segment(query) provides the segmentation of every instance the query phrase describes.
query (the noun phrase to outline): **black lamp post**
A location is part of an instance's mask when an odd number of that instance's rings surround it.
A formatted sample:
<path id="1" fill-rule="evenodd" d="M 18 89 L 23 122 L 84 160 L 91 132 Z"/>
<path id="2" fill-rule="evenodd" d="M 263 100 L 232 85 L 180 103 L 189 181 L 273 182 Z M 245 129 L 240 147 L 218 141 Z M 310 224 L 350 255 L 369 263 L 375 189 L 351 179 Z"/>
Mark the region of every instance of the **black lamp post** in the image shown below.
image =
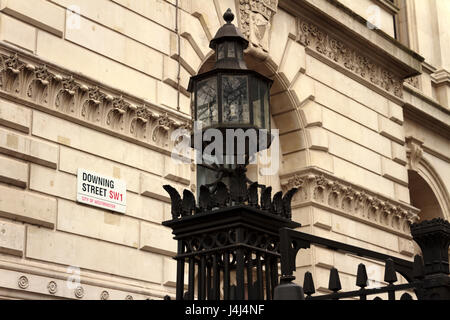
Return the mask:
<path id="1" fill-rule="evenodd" d="M 244 131 L 257 130 L 258 141 L 248 141 L 244 152 L 240 154 L 236 148 L 223 148 L 224 154 L 237 158 L 242 155 L 245 159 L 244 163 L 229 167 L 218 164 L 212 167 L 218 172 L 217 181 L 200 187 L 198 202 L 190 190 L 184 190 L 182 198 L 176 189 L 167 184 L 163 187 L 171 196 L 172 208 L 172 220 L 163 222 L 165 226 L 171 227 L 178 243 L 177 259 L 177 300 L 186 299 L 213 300 L 272 299 L 279 280 L 280 253 L 279 248 L 279 229 L 285 227 L 296 228 L 301 225 L 291 220 L 291 200 L 298 189 L 289 190 L 284 196 L 281 192 L 276 193 L 272 200 L 271 188 L 250 181 L 245 177 L 246 166 L 253 152 L 262 150 L 269 147 L 269 143 L 259 143 L 270 136 L 270 116 L 269 91 L 272 81 L 252 70 L 248 70 L 243 58 L 243 51 L 248 46 L 248 42 L 231 22 L 234 17 L 229 8 L 224 17 L 226 24 L 220 28 L 210 45 L 216 52 L 216 63 L 214 69 L 191 78 L 189 89 L 193 94 L 195 109 L 194 119 L 203 123 L 202 133 L 212 128 L 225 132 L 231 129 Z M 188 271 L 188 287 L 185 293 L 185 271 L 187 265 Z M 248 147 L 251 142 L 257 145 L 256 150 Z M 196 149 L 203 150 L 203 144 Z"/>

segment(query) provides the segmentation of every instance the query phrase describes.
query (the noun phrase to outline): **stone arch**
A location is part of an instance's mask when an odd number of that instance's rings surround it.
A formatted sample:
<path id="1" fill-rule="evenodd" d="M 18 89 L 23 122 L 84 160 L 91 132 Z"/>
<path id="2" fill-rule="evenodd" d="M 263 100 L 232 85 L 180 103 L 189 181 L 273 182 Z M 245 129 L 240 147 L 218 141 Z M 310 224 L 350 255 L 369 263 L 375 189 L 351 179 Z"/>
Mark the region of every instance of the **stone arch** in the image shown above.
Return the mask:
<path id="1" fill-rule="evenodd" d="M 409 185 L 411 201 L 412 204 L 423 210 L 423 218 L 428 219 L 438 217 L 444 218 L 450 221 L 450 197 L 447 189 L 440 176 L 430 162 L 424 157 L 423 142 L 412 137 L 408 137 L 407 140 L 408 146 L 407 150 Z M 431 195 L 427 198 L 423 197 L 423 194 Z M 434 215 L 431 210 L 437 211 Z"/>

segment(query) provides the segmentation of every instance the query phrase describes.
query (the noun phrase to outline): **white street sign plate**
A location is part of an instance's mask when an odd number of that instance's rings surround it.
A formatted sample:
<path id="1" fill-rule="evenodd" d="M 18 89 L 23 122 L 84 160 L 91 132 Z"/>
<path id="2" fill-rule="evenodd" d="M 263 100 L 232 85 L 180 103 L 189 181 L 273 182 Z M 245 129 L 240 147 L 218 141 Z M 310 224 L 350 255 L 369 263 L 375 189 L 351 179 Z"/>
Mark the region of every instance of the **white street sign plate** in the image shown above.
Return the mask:
<path id="1" fill-rule="evenodd" d="M 125 181 L 102 175 L 83 169 L 78 169 L 77 182 L 77 201 L 86 204 L 121 213 L 125 213 L 126 209 L 126 185 Z"/>

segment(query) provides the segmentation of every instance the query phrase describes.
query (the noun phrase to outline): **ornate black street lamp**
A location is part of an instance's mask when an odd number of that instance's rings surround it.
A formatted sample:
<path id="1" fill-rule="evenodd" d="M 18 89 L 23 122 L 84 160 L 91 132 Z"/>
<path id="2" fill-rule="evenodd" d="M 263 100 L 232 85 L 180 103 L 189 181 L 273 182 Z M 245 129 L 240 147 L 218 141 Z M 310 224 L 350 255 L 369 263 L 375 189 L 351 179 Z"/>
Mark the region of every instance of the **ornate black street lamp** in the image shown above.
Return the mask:
<path id="1" fill-rule="evenodd" d="M 189 190 L 184 190 L 182 198 L 176 189 L 169 185 L 163 186 L 172 199 L 172 220 L 163 222 L 165 226 L 171 227 L 178 243 L 177 259 L 177 299 L 199 300 L 272 299 L 279 280 L 280 255 L 279 250 L 279 229 L 285 227 L 296 228 L 301 225 L 291 220 L 291 200 L 298 189 L 292 189 L 283 196 L 282 192 L 276 193 L 272 199 L 272 188 L 248 180 L 245 174 L 248 161 L 256 152 L 269 148 L 271 140 L 269 92 L 272 81 L 260 74 L 247 68 L 243 55 L 249 43 L 232 23 L 234 16 L 229 8 L 224 15 L 226 24 L 219 29 L 210 46 L 216 52 L 216 62 L 213 70 L 192 77 L 188 88 L 193 94 L 195 120 L 202 123 L 202 133 L 209 129 L 217 129 L 226 137 L 227 130 L 238 130 L 245 135 L 252 130 L 258 136 L 256 140 L 247 139 L 243 149 L 237 144 L 242 143 L 237 137 L 233 148 L 224 147 L 220 152 L 236 160 L 232 165 L 216 162 L 210 167 L 217 172 L 216 181 L 200 186 L 198 201 Z M 185 291 L 185 271 L 187 265 L 188 270 L 187 291 Z M 206 145 L 201 142 L 200 146 L 194 145 L 201 153 Z M 225 145 L 229 145 L 229 141 L 223 141 Z"/>
<path id="2" fill-rule="evenodd" d="M 270 97 L 269 92 L 272 84 L 272 80 L 248 68 L 244 60 L 243 52 L 248 46 L 248 42 L 239 30 L 231 23 L 235 17 L 229 8 L 223 17 L 226 22 L 218 31 L 215 37 L 210 41 L 210 48 L 215 50 L 216 61 L 213 70 L 191 77 L 188 90 L 193 93 L 194 107 L 194 120 L 201 123 L 203 132 L 210 128 L 220 129 L 224 135 L 227 129 L 241 129 L 245 132 L 250 129 L 260 133 L 262 129 L 266 136 L 270 129 Z M 271 139 L 264 141 L 265 145 L 260 143 L 258 138 L 256 151 L 261 151 L 270 146 Z M 224 150 L 224 154 L 235 154 L 237 150 Z"/>

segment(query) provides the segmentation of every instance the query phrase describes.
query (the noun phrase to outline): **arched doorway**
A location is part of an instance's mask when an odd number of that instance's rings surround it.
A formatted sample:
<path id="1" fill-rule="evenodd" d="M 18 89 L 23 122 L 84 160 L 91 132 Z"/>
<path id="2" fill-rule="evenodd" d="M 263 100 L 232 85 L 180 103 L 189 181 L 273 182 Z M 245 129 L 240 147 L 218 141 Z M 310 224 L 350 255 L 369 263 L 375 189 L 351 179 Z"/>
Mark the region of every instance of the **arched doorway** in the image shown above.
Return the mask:
<path id="1" fill-rule="evenodd" d="M 409 169 L 408 173 L 411 204 L 415 207 L 421 210 L 420 214 L 421 221 L 426 220 L 430 220 L 438 217 L 445 218 L 442 209 L 439 204 L 439 202 L 433 191 L 426 181 L 415 171 Z"/>

